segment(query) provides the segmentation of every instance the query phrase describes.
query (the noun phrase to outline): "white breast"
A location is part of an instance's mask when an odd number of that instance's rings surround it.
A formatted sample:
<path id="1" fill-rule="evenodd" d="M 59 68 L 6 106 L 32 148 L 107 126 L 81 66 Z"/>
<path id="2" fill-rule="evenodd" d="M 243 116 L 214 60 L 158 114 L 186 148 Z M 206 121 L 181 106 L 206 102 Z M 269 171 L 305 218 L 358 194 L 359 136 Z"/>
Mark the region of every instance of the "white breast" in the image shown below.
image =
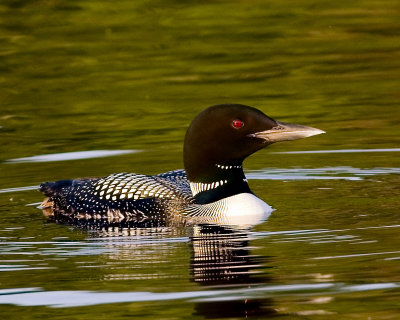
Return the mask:
<path id="1" fill-rule="evenodd" d="M 273 210 L 273 208 L 263 201 L 254 195 L 249 193 L 241 193 L 215 202 L 203 205 L 191 205 L 187 215 L 193 218 L 194 221 L 200 223 L 214 223 L 226 225 L 249 226 L 258 224 L 266 220 Z"/>

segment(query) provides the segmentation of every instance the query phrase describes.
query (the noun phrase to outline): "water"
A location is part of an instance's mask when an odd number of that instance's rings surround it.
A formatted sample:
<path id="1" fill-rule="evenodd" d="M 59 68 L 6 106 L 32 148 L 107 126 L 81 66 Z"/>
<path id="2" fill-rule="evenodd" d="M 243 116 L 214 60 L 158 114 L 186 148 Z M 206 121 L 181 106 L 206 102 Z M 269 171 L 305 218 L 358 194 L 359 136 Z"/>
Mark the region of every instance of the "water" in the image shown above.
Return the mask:
<path id="1" fill-rule="evenodd" d="M 121 319 L 135 317 L 145 319 L 265 318 L 296 319 L 398 319 L 400 315 L 399 185 L 400 101 L 399 89 L 400 9 L 397 1 L 294 1 L 209 2 L 141 1 L 6 1 L 0 4 L 0 311 L 3 319 L 49 318 L 54 319 Z M 205 107 L 224 102 L 243 103 L 257 107 L 278 120 L 299 123 L 323 129 L 326 134 L 298 141 L 275 145 L 252 156 L 244 164 L 252 190 L 275 209 L 267 220 L 249 230 L 203 227 L 87 231 L 48 222 L 36 207 L 43 198 L 34 188 L 41 182 L 66 178 L 101 176 L 115 172 L 159 173 L 182 167 L 182 143 L 185 130 L 192 118 Z"/>

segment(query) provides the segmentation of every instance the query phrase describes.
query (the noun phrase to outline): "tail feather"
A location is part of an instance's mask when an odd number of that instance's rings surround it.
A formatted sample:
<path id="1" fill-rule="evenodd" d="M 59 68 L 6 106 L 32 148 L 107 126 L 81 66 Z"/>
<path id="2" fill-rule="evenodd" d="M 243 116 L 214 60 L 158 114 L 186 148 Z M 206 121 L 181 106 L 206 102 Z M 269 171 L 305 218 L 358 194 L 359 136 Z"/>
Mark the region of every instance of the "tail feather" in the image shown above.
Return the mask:
<path id="1" fill-rule="evenodd" d="M 38 208 L 42 210 L 44 215 L 47 217 L 53 217 L 54 215 L 54 206 L 53 208 L 54 203 L 48 198 L 46 198 L 41 204 Z"/>
<path id="2" fill-rule="evenodd" d="M 43 193 L 44 195 L 49 197 L 53 196 L 57 194 L 64 188 L 72 186 L 73 180 L 59 180 L 61 181 L 52 182 L 48 182 L 40 184 L 39 191 Z"/>

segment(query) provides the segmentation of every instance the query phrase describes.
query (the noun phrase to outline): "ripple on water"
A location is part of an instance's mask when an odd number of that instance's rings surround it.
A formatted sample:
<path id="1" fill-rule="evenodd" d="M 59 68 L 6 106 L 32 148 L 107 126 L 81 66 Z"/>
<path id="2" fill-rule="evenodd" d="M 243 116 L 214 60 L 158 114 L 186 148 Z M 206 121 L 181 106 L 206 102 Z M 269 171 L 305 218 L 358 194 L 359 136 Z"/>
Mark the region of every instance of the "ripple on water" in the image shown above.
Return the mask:
<path id="1" fill-rule="evenodd" d="M 271 180 L 313 180 L 317 179 L 328 180 L 349 180 L 353 181 L 362 180 L 362 176 L 370 176 L 388 174 L 400 174 L 400 168 L 378 168 L 364 169 L 347 166 L 341 166 L 339 167 L 307 168 L 290 168 L 286 169 L 280 168 L 267 168 L 259 170 L 255 170 L 246 172 L 246 176 L 248 179 Z"/>
<path id="2" fill-rule="evenodd" d="M 257 170 L 246 171 L 246 177 L 251 180 L 328 180 L 344 180 L 357 181 L 362 180 L 362 177 L 369 176 L 391 174 L 400 174 L 400 168 L 393 167 L 364 169 L 347 166 L 343 166 L 341 167 L 306 168 L 268 168 Z M 37 190 L 39 186 L 35 185 L 36 186 L 27 186 L 10 188 L 0 189 L 0 193 L 9 193 L 33 190 Z M 35 205 L 35 203 L 29 205 Z"/>
<path id="3" fill-rule="evenodd" d="M 400 152 L 400 148 L 383 148 L 379 149 L 348 149 L 328 150 L 317 150 L 301 151 L 297 151 L 277 152 L 273 152 L 271 153 L 278 154 L 313 154 L 334 153 L 364 153 L 385 152 Z"/>
<path id="4" fill-rule="evenodd" d="M 93 150 L 91 151 L 84 151 L 61 153 L 47 154 L 29 157 L 10 159 L 5 162 L 10 163 L 15 163 L 38 162 L 49 162 L 60 161 L 75 160 L 97 158 L 115 156 L 119 155 L 137 153 L 142 151 L 140 150 Z"/>
<path id="5" fill-rule="evenodd" d="M 107 292 L 76 290 L 58 291 L 44 291 L 40 288 L 13 288 L 0 290 L 0 304 L 10 304 L 22 306 L 47 306 L 57 308 L 74 307 L 116 303 L 182 300 L 187 300 L 195 302 L 214 301 L 224 300 L 225 301 L 256 297 L 261 293 L 265 296 L 271 297 L 278 296 L 284 293 L 288 294 L 297 292 L 306 293 L 309 295 L 318 294 L 337 294 L 353 292 L 361 292 L 375 290 L 392 289 L 400 287 L 399 283 L 390 282 L 388 283 L 371 283 L 359 285 L 349 285 L 341 283 L 331 283 L 282 285 L 256 286 L 248 288 L 244 288 L 225 290 L 212 290 L 160 293 L 146 292 Z"/>

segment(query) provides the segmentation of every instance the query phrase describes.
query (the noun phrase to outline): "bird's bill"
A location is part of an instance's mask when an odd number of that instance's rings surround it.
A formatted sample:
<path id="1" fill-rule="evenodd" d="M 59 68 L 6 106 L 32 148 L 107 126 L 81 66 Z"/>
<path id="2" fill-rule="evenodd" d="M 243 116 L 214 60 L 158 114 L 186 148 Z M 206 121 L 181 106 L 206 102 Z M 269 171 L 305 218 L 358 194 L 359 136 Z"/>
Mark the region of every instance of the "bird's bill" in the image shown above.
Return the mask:
<path id="1" fill-rule="evenodd" d="M 307 126 L 294 124 L 290 124 L 276 121 L 278 125 L 271 129 L 251 134 L 249 136 L 263 139 L 267 142 L 272 143 L 284 141 L 288 141 L 300 139 L 320 134 L 325 133 L 325 131 L 315 128 Z"/>

